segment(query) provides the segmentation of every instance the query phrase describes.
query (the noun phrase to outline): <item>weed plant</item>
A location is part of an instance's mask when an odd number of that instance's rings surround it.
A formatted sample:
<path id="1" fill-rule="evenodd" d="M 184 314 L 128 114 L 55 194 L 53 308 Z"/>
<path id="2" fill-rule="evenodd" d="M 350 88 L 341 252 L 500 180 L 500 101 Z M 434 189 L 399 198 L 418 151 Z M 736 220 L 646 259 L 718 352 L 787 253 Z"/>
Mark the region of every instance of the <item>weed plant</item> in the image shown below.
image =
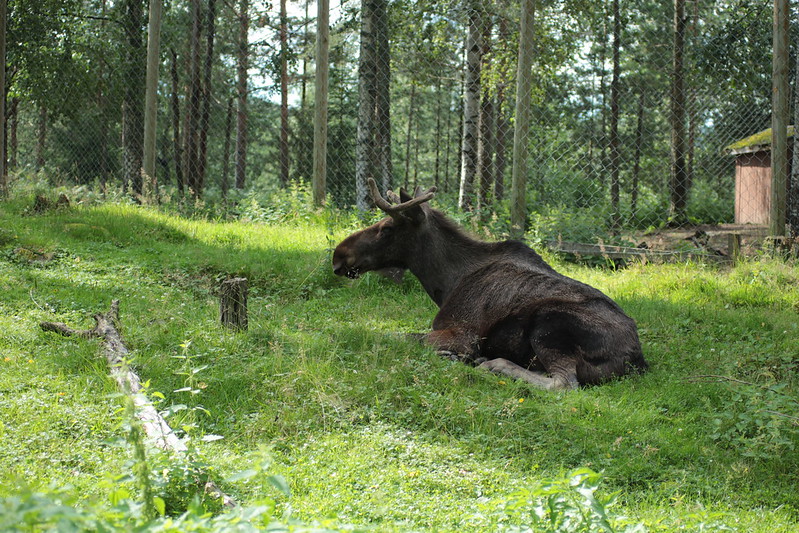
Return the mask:
<path id="1" fill-rule="evenodd" d="M 246 525 L 252 529 L 418 531 L 664 531 L 686 530 L 795 531 L 799 526 L 799 440 L 797 374 L 799 358 L 799 269 L 795 263 L 754 257 L 733 268 L 699 264 L 633 265 L 618 271 L 589 268 L 546 256 L 560 271 L 605 290 L 637 321 L 651 372 L 596 387 L 561 393 L 544 392 L 443 359 L 406 335 L 427 331 L 436 309 L 410 274 L 400 286 L 370 273 L 357 282 L 334 277 L 329 264 L 332 246 L 355 228 L 370 222 L 345 212 L 313 209 L 300 189 L 268 205 L 239 203 L 238 221 L 216 216 L 192 216 L 124 203 L 74 202 L 70 209 L 33 215 L 26 212 L 33 197 L 20 195 L 0 207 L 0 530 L 32 531 L 50 529 L 102 530 L 223 531 Z M 190 442 L 193 455 L 175 456 L 146 451 L 157 517 L 147 517 L 132 466 L 136 463 L 130 443 L 119 438 L 128 419 L 94 342 L 40 332 L 39 321 L 54 320 L 89 328 L 92 314 L 106 309 L 113 297 L 121 300 L 121 331 L 136 358 L 131 363 L 176 431 Z M 216 287 L 227 276 L 246 276 L 250 283 L 249 331 L 235 333 L 218 326 Z M 199 488 L 206 474 L 243 505 L 235 511 L 224 511 Z"/>

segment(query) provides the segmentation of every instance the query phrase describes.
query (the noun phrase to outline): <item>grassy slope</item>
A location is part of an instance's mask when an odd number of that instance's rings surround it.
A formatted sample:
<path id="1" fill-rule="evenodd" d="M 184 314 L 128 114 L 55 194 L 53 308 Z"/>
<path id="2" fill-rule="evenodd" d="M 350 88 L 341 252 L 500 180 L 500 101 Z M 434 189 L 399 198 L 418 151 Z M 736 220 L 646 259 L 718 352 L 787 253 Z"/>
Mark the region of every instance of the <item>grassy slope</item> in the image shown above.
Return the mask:
<path id="1" fill-rule="evenodd" d="M 51 319 L 89 328 L 91 314 L 107 308 L 112 297 L 121 299 L 123 334 L 136 355 L 139 372 L 167 401 L 206 409 L 181 411 L 171 419 L 174 426 L 196 423 L 195 434 L 223 434 L 224 440 L 199 445 L 220 476 L 246 469 L 255 459 L 251 452 L 269 446 L 275 472 L 286 476 L 294 492 L 289 502 L 295 516 L 307 520 L 335 517 L 338 521 L 392 528 L 484 529 L 496 526 L 493 513 L 514 490 L 584 465 L 604 474 L 602 492 L 620 491 L 617 512 L 657 530 L 720 523 L 750 531 L 792 531 L 799 525 L 797 434 L 795 421 L 776 413 L 795 415 L 799 353 L 799 269 L 782 263 L 750 262 L 728 271 L 699 266 L 635 266 L 618 273 L 560 264 L 558 268 L 609 293 L 637 320 L 652 372 L 644 376 L 568 393 L 545 393 L 444 360 L 399 334 L 426 330 L 436 310 L 414 279 L 399 287 L 370 275 L 356 282 L 336 279 L 328 267 L 330 245 L 348 232 L 339 223 L 317 219 L 272 226 L 187 221 L 142 208 L 109 205 L 38 216 L 21 216 L 21 204 L 0 204 L 0 496 L 23 481 L 38 486 L 71 484 L 90 499 L 106 497 L 110 475 L 126 472 L 127 451 L 108 442 L 119 430 L 118 404 L 94 344 L 39 332 L 37 322 Z M 250 330 L 240 335 L 218 328 L 213 287 L 224 274 L 246 275 L 251 283 Z M 224 486 L 244 502 L 256 499 L 266 488 L 253 479 Z M 18 247 L 56 253 L 48 264 L 27 263 Z M 746 384 L 700 377 L 725 374 L 753 384 L 785 386 L 778 394 Z M 189 382 L 200 394 L 173 392 L 187 385 L 186 365 L 201 369 Z"/>

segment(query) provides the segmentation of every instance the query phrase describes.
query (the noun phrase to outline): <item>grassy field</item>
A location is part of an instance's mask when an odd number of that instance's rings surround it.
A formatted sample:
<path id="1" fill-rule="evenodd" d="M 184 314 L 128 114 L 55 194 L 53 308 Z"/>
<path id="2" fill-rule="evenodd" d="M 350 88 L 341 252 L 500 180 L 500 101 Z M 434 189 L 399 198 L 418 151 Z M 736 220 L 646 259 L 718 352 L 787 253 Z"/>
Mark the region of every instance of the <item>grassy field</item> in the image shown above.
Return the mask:
<path id="1" fill-rule="evenodd" d="M 150 481 L 168 516 L 179 517 L 188 509 L 197 520 L 213 521 L 202 509 L 219 510 L 207 497 L 200 503 L 195 481 L 201 469 L 253 513 L 253 524 L 276 522 L 319 528 L 389 531 L 604 530 L 666 531 L 683 530 L 796 531 L 799 526 L 799 381 L 799 268 L 796 264 L 756 258 L 731 268 L 700 265 L 633 265 L 617 272 L 553 261 L 559 270 L 606 291 L 637 321 L 651 373 L 596 387 L 561 393 L 543 392 L 441 358 L 403 334 L 426 331 L 437 309 L 410 274 L 400 286 L 371 274 L 355 282 L 334 277 L 329 266 L 332 245 L 363 223 L 350 215 L 314 211 L 301 205 L 276 215 L 270 224 L 189 219 L 147 208 L 120 204 L 87 205 L 35 215 L 26 212 L 33 198 L 21 197 L 0 205 L 0 526 L 31 531 L 81 512 L 75 523 L 120 520 L 130 513 L 146 524 L 135 504 L 141 498 L 126 416 L 95 341 L 61 337 L 38 329 L 40 321 L 53 320 L 84 328 L 92 327 L 91 315 L 121 300 L 121 331 L 135 356 L 132 365 L 149 384 L 148 395 L 192 444 L 192 453 L 180 458 L 149 450 Z M 216 286 L 230 275 L 246 276 L 250 284 L 250 329 L 242 334 L 218 326 Z M 168 531 L 167 517 L 151 522 Z"/>

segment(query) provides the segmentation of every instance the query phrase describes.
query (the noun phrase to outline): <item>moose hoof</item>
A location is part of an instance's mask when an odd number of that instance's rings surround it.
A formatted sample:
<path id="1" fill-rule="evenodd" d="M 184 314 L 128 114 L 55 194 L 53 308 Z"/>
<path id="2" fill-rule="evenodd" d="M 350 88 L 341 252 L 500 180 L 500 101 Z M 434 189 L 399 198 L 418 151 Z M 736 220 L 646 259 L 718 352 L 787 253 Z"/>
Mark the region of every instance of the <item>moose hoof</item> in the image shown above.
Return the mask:
<path id="1" fill-rule="evenodd" d="M 453 352 L 449 350 L 438 350 L 436 353 L 443 358 L 448 359 L 452 361 L 456 361 L 460 360 L 461 357 L 455 352 Z"/>
<path id="2" fill-rule="evenodd" d="M 480 368 L 491 372 L 497 374 L 504 374 L 503 370 L 505 369 L 504 360 L 500 359 L 496 359 L 488 360 L 483 359 L 482 361 L 475 361 L 476 365 Z"/>

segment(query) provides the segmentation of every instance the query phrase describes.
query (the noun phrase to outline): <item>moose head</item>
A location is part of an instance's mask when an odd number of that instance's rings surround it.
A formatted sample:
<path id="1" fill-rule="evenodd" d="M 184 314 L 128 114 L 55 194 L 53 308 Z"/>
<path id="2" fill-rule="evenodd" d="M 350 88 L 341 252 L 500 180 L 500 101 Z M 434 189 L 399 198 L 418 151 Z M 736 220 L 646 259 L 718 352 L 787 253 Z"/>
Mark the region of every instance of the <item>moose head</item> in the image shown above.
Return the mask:
<path id="1" fill-rule="evenodd" d="M 336 247 L 333 257 L 333 269 L 335 274 L 354 279 L 368 271 L 390 272 L 403 271 L 409 267 L 408 259 L 419 244 L 419 240 L 426 232 L 423 227 L 431 210 L 426 203 L 435 196 L 436 187 L 432 187 L 423 193 L 419 187 L 412 196 L 401 188 L 399 196 L 390 191 L 386 194 L 396 205 L 392 204 L 381 196 L 374 180 L 369 178 L 368 183 L 375 205 L 385 212 L 388 216 L 374 225 L 353 234 Z"/>
<path id="2" fill-rule="evenodd" d="M 386 199 L 381 196 L 374 181 L 369 178 L 368 183 L 375 205 L 389 215 L 377 223 L 351 235 L 339 244 L 333 254 L 334 274 L 354 279 L 364 272 L 408 269 L 418 278 L 429 295 L 440 309 L 433 322 L 433 331 L 425 337 L 442 355 L 472 363 L 494 372 L 525 381 L 539 388 L 550 389 L 568 388 L 599 383 L 612 377 L 645 370 L 648 366 L 643 357 L 635 323 L 614 301 L 599 290 L 555 272 L 535 251 L 518 241 L 484 242 L 469 236 L 441 212 L 427 205 L 435 192 L 435 187 L 423 192 L 418 187 L 412 196 L 401 190 L 399 195 L 389 192 Z"/>

